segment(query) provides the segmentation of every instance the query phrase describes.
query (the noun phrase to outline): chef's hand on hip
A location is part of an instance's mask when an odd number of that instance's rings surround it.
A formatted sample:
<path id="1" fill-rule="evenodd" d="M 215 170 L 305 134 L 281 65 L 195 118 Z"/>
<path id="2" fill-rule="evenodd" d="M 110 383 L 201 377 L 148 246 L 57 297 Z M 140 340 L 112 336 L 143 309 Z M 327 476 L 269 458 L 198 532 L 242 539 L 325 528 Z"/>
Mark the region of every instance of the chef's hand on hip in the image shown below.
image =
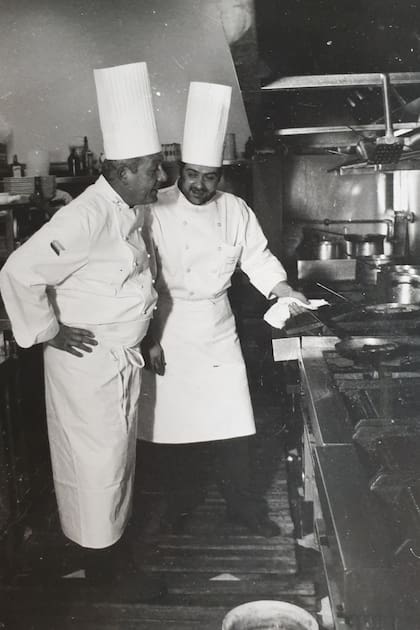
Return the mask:
<path id="1" fill-rule="evenodd" d="M 60 329 L 56 336 L 48 342 L 48 345 L 67 352 L 75 356 L 80 357 L 85 356 L 79 350 L 90 353 L 94 349 L 90 346 L 94 346 L 98 343 L 95 338 L 93 333 L 88 330 L 64 325 L 65 324 L 60 324 Z"/>
<path id="2" fill-rule="evenodd" d="M 146 363 L 146 367 L 156 374 L 160 375 L 164 375 L 165 371 L 165 358 L 163 349 L 159 342 L 155 342 L 147 347 L 147 357 L 145 357 Z"/>

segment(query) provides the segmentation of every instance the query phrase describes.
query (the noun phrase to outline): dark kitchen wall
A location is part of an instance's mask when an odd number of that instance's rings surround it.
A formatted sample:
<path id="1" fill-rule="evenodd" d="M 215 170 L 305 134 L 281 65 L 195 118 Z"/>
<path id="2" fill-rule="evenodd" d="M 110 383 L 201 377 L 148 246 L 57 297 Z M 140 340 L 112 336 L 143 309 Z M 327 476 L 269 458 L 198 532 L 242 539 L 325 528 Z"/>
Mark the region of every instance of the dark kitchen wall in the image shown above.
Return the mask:
<path id="1" fill-rule="evenodd" d="M 420 58 L 420 4 L 415 0 L 316 0 L 257 0 L 255 4 L 256 22 L 260 57 L 271 71 L 271 77 L 306 74 L 328 74 L 358 72 L 389 72 L 418 71 Z"/>

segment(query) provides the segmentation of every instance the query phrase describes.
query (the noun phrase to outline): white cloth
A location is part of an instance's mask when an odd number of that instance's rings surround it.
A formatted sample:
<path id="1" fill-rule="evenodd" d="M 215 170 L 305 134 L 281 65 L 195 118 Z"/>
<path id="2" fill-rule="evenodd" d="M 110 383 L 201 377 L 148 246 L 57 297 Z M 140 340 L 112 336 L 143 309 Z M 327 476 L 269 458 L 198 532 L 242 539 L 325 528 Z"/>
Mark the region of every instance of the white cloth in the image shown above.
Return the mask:
<path id="1" fill-rule="evenodd" d="M 156 299 L 147 251 L 141 235 L 145 208 L 132 209 L 128 207 L 102 177 L 71 203 L 58 211 L 51 220 L 11 255 L 0 273 L 2 295 L 18 343 L 25 347 L 52 339 L 58 331 L 59 322 L 92 330 L 100 343 L 80 359 L 50 346 L 45 347 L 45 376 L 48 429 L 56 493 L 63 530 L 68 537 L 83 546 L 101 548 L 112 544 L 120 537 L 129 515 L 135 458 L 134 447 L 142 360 L 138 345 L 147 330 Z"/>
<path id="2" fill-rule="evenodd" d="M 182 159 L 186 163 L 211 167 L 220 167 L 223 159 L 223 150 L 229 114 L 232 87 L 218 84 L 199 82 L 190 82 L 187 104 L 182 147 Z"/>
<path id="3" fill-rule="evenodd" d="M 267 297 L 277 283 L 287 278 L 283 267 L 267 248 L 267 242 L 253 211 L 239 198 L 227 193 L 218 192 L 215 198 L 204 206 L 195 206 L 186 199 L 176 186 L 160 191 L 158 204 L 153 208 L 152 234 L 155 243 L 158 267 L 157 285 L 159 297 L 154 325 L 165 353 L 166 371 L 164 376 L 156 376 L 145 372 L 142 391 L 142 412 L 139 428 L 139 438 L 162 443 L 188 443 L 232 438 L 253 434 L 255 427 L 245 368 L 233 317 L 227 296 L 227 290 L 237 263 L 248 274 L 253 284 Z"/>
<path id="4" fill-rule="evenodd" d="M 287 297 L 285 298 L 280 298 L 268 309 L 264 315 L 264 320 L 273 327 L 278 328 L 283 328 L 286 322 L 290 317 L 289 306 L 294 303 L 304 308 L 311 310 L 316 310 L 322 306 L 328 305 L 327 301 L 323 299 L 315 299 L 309 300 L 309 304 L 305 304 L 300 300 L 296 298 Z"/>
<path id="5" fill-rule="evenodd" d="M 94 70 L 94 75 L 97 94 L 98 106 L 105 153 L 107 159 L 124 159 L 153 154 L 161 151 L 161 145 L 159 139 L 155 120 L 150 82 L 146 63 L 140 62 Z"/>

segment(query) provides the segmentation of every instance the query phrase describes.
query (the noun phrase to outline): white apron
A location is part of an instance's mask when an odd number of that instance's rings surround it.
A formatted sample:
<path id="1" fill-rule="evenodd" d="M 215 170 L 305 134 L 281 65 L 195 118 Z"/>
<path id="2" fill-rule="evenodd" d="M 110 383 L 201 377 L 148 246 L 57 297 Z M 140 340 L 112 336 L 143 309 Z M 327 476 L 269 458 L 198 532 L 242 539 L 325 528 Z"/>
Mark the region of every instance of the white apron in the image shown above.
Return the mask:
<path id="1" fill-rule="evenodd" d="M 54 482 L 62 529 L 67 537 L 84 547 L 99 548 L 110 546 L 120 538 L 130 515 L 135 463 L 137 418 L 143 360 L 138 345 L 146 333 L 149 321 L 139 319 L 134 322 L 86 327 L 93 331 L 99 344 L 81 358 L 46 345 L 44 351 L 47 418 Z"/>
<path id="2" fill-rule="evenodd" d="M 256 433 L 245 367 L 233 317 L 227 295 L 217 299 L 196 301 L 176 300 L 172 302 L 160 299 L 156 319 L 164 325 L 161 341 L 165 354 L 165 376 L 153 375 L 149 370 L 144 371 L 139 428 L 139 438 L 158 443 L 189 443 L 234 438 Z"/>
<path id="3" fill-rule="evenodd" d="M 151 230 L 156 250 L 158 268 L 157 287 L 159 297 L 153 325 L 157 324 L 157 332 L 165 354 L 166 370 L 164 376 L 155 376 L 146 370 L 143 379 L 139 438 L 155 442 L 173 444 L 210 441 L 240 437 L 256 433 L 245 366 L 227 294 L 236 265 L 239 263 L 252 282 L 267 297 L 276 283 L 286 278 L 285 271 L 277 259 L 268 251 L 266 239 L 252 210 L 240 198 L 219 191 L 207 204 L 196 206 L 190 203 L 175 185 L 159 192 L 159 200 L 152 210 Z"/>

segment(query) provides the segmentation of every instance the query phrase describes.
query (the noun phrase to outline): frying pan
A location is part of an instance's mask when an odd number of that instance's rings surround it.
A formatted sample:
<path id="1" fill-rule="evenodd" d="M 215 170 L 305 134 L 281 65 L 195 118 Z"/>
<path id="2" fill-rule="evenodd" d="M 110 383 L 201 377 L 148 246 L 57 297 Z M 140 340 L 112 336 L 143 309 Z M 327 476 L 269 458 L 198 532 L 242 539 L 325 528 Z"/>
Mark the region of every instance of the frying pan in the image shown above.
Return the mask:
<path id="1" fill-rule="evenodd" d="M 376 315 L 381 315 L 386 316 L 410 314 L 415 312 L 420 313 L 420 304 L 400 304 L 396 302 L 390 302 L 392 303 L 376 304 L 366 305 L 362 308 L 363 312 Z"/>
<path id="2" fill-rule="evenodd" d="M 389 338 L 359 336 L 357 337 L 348 337 L 336 343 L 335 347 L 338 353 L 357 362 L 377 362 L 395 356 L 403 351 L 403 346 L 398 341 L 390 341 Z"/>

